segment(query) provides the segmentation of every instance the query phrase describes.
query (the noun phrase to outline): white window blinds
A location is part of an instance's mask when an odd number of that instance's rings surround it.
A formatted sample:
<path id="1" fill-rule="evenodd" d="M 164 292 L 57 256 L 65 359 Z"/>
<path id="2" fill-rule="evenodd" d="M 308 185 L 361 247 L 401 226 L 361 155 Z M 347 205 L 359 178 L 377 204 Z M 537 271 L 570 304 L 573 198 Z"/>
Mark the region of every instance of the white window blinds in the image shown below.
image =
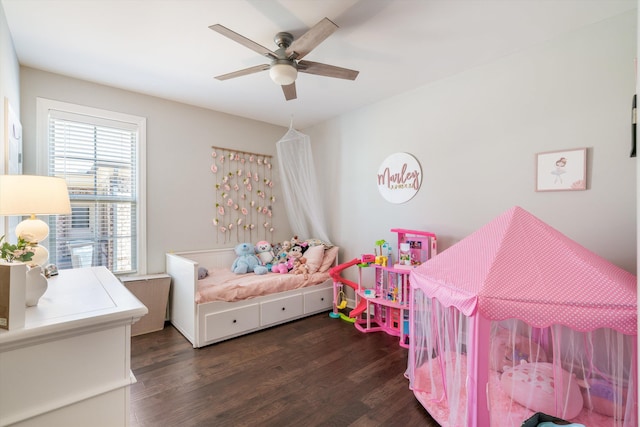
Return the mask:
<path id="1" fill-rule="evenodd" d="M 55 263 L 60 269 L 90 266 L 105 266 L 114 273 L 129 273 L 138 271 L 138 222 L 139 215 L 138 168 L 139 130 L 137 124 L 50 109 L 48 113 L 47 130 L 47 155 L 48 175 L 62 177 L 67 181 L 72 210 L 70 215 L 50 216 L 49 221 L 50 229 L 49 242 L 50 262 Z"/>

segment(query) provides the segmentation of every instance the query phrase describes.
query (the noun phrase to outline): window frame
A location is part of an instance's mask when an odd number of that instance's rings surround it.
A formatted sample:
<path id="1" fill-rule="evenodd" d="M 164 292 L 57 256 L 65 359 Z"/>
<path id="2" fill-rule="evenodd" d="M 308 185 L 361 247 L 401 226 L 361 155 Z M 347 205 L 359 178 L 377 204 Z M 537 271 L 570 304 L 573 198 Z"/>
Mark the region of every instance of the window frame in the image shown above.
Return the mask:
<path id="1" fill-rule="evenodd" d="M 49 127 L 49 114 L 51 110 L 83 115 L 98 119 L 122 122 L 137 127 L 138 141 L 136 164 L 136 183 L 137 201 L 136 224 L 137 240 L 136 244 L 137 256 L 137 264 L 132 273 L 119 273 L 123 275 L 137 274 L 135 275 L 144 275 L 147 271 L 146 206 L 146 118 L 138 116 L 91 107 L 38 97 L 36 101 L 36 118 L 37 122 L 36 131 L 36 170 L 39 175 L 48 175 L 49 157 L 48 153 Z"/>

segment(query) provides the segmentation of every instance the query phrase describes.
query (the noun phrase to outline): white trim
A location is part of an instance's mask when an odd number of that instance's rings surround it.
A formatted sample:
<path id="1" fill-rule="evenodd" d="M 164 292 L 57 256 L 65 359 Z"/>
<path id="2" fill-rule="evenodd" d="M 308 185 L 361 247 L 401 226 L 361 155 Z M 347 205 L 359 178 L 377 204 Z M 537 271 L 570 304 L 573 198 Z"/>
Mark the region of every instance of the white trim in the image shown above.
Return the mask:
<path id="1" fill-rule="evenodd" d="M 89 116 L 93 118 L 98 118 L 130 124 L 137 127 L 138 131 L 137 167 L 137 192 L 138 196 L 137 205 L 137 262 L 137 274 L 147 274 L 147 247 L 146 224 L 146 118 L 129 114 L 111 111 L 75 104 L 52 100 L 38 97 L 36 101 L 36 170 L 38 175 L 48 175 L 48 156 L 47 152 L 48 130 L 48 117 L 51 110 L 74 113 Z"/>

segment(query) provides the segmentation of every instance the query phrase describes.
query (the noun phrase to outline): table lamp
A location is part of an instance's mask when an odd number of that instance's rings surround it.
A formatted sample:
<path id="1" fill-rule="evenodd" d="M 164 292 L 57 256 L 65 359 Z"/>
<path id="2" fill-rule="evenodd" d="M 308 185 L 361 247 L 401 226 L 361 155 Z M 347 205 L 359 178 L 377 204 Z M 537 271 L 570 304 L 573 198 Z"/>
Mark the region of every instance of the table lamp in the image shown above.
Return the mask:
<path id="1" fill-rule="evenodd" d="M 65 179 L 55 177 L 27 175 L 0 175 L 0 215 L 10 216 L 12 215 L 31 216 L 18 224 L 15 231 L 17 237 L 21 237 L 34 245 L 34 255 L 31 261 L 32 264 L 43 265 L 47 260 L 49 256 L 47 249 L 39 244 L 49 235 L 49 228 L 47 223 L 37 218 L 36 215 L 64 214 L 71 214 L 71 207 Z"/>

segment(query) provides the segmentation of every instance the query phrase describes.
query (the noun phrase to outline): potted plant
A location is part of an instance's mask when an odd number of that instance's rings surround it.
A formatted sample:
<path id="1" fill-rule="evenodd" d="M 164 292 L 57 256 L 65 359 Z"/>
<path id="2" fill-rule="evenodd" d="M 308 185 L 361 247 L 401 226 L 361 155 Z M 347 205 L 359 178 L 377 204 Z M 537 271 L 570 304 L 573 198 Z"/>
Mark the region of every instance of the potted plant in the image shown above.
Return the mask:
<path id="1" fill-rule="evenodd" d="M 30 242 L 19 236 L 16 244 L 11 244 L 5 240 L 5 234 L 0 239 L 0 258 L 8 262 L 12 262 L 16 261 L 21 262 L 26 262 L 31 261 L 34 254 L 35 253 L 33 249 L 34 245 Z"/>

